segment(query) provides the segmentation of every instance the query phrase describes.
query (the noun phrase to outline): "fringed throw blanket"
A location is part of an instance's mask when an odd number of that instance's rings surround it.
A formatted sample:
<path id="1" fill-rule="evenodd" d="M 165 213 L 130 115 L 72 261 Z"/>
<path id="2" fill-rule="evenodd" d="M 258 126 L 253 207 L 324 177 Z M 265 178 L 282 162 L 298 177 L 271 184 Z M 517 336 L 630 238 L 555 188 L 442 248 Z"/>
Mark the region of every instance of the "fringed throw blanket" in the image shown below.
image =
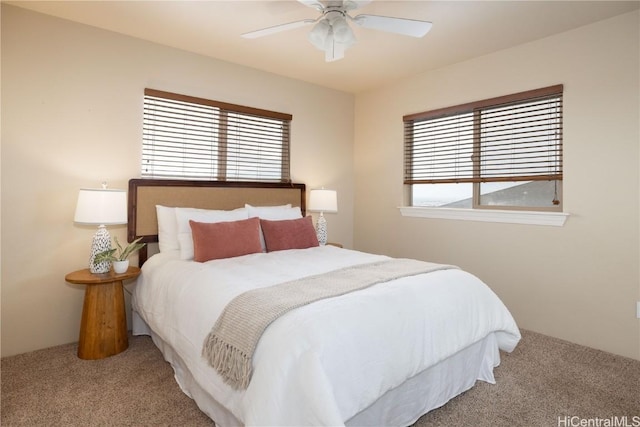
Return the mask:
<path id="1" fill-rule="evenodd" d="M 247 389 L 252 373 L 252 356 L 259 340 L 265 329 L 280 316 L 291 310 L 322 299 L 338 296 L 377 284 L 408 276 L 457 267 L 408 259 L 393 259 L 353 266 L 268 287 L 249 291 L 235 297 L 226 307 L 205 340 L 202 353 L 212 367 L 235 389 Z"/>

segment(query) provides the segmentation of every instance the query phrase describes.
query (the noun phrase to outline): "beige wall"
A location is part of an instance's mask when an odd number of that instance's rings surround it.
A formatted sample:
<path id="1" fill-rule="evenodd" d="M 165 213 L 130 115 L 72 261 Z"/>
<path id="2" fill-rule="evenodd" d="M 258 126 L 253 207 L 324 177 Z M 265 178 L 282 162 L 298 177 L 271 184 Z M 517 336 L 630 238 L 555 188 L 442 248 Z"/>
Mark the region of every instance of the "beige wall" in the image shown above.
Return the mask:
<path id="1" fill-rule="evenodd" d="M 338 190 L 339 214 L 327 215 L 330 240 L 352 246 L 353 190 L 353 124 L 354 96 L 269 74 L 39 14 L 2 4 L 2 239 L 1 326 L 2 357 L 77 340 L 84 288 L 65 283 L 64 274 L 85 267 L 94 228 L 73 225 L 73 218 L 78 188 L 97 186 L 106 179 L 112 188 L 126 188 L 127 179 L 139 176 L 141 141 L 143 88 L 149 87 L 293 114 L 292 131 L 292 176 L 295 181 L 305 183 L 311 188 L 323 186 Z M 111 234 L 125 239 L 125 227 L 112 227 Z"/>
<path id="2" fill-rule="evenodd" d="M 390 87 L 357 96 L 353 96 L 19 9 L 2 4 L 2 36 L 1 289 L 2 357 L 77 340 L 84 288 L 65 283 L 64 274 L 85 266 L 93 228 L 75 226 L 72 221 L 78 189 L 108 180 L 112 187 L 124 187 L 129 178 L 139 176 L 142 89 L 150 87 L 293 114 L 292 177 L 312 188 L 322 186 L 339 190 L 339 214 L 327 215 L 330 239 L 362 250 L 459 264 L 488 282 L 509 307 L 522 327 L 640 360 L 640 321 L 635 318 L 635 301 L 640 300 L 639 201 L 640 185 L 639 78 L 639 14 L 635 12 L 550 38 L 421 75 Z M 565 84 L 565 209 L 572 214 L 563 228 L 406 218 L 396 208 L 403 203 L 402 170 L 402 115 L 559 83 Z M 124 227 L 113 227 L 112 234 L 125 237 Z"/>
<path id="3" fill-rule="evenodd" d="M 639 251 L 639 90 L 639 12 L 634 12 L 559 35 L 420 75 L 386 88 L 359 95 L 356 100 L 355 151 L 356 197 L 354 238 L 356 249 L 457 264 L 485 280 L 505 302 L 521 327 L 640 360 L 640 323 L 635 314 L 636 301 L 640 300 Z M 403 204 L 402 166 L 403 162 L 402 115 L 548 86 L 564 83 L 564 207 L 571 215 L 564 227 L 535 226 L 402 217 L 397 207 Z"/>

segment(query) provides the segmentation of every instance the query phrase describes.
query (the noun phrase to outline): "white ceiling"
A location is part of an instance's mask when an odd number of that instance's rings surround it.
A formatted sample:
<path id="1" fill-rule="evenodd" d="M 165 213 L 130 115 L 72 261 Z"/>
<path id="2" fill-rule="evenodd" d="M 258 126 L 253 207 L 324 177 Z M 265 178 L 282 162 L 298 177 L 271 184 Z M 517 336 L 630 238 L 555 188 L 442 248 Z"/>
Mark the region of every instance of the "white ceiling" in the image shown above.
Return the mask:
<path id="1" fill-rule="evenodd" d="M 283 23 L 317 17 L 319 12 L 294 0 L 232 1 L 5 1 L 10 4 L 189 51 L 347 92 L 356 93 L 383 85 L 391 81 L 562 32 L 639 8 L 640 1 L 390 1 L 376 0 L 351 14 L 363 13 L 425 20 L 433 22 L 432 30 L 423 38 L 419 39 L 352 26 L 358 42 L 346 52 L 344 59 L 328 63 L 324 61 L 324 53 L 315 49 L 307 40 L 308 26 L 256 39 L 243 39 L 240 34 Z"/>

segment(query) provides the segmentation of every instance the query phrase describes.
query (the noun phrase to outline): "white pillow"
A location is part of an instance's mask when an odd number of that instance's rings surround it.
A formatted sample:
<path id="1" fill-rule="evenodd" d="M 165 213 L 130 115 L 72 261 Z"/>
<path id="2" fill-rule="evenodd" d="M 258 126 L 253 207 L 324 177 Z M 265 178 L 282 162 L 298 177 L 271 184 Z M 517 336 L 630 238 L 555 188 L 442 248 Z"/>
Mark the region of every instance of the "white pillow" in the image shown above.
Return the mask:
<path id="1" fill-rule="evenodd" d="M 245 203 L 245 207 L 248 211 L 249 217 L 257 217 L 268 220 L 276 220 L 297 219 L 302 217 L 301 211 L 300 207 L 292 207 L 291 204 L 276 206 L 253 206 Z"/>
<path id="2" fill-rule="evenodd" d="M 159 248 L 160 252 L 167 252 L 180 250 L 180 246 L 178 240 L 178 233 L 175 209 L 174 207 L 168 207 L 160 205 L 156 205 L 158 228 L 158 234 Z"/>
<path id="3" fill-rule="evenodd" d="M 300 207 L 292 207 L 291 204 L 276 206 L 253 206 L 245 203 L 245 207 L 248 211 L 249 217 L 258 217 L 262 219 L 275 221 L 276 220 L 285 220 L 302 218 L 301 210 Z M 262 252 L 266 252 L 266 245 L 262 229 L 260 229 L 260 239 Z"/>
<path id="4" fill-rule="evenodd" d="M 175 213 L 177 225 L 178 239 L 181 255 L 181 259 L 190 260 L 194 259 L 194 248 L 191 228 L 189 222 L 191 220 L 206 223 L 212 223 L 230 221 L 235 221 L 249 218 L 247 208 L 240 208 L 233 210 L 211 210 L 191 208 L 175 208 Z"/>

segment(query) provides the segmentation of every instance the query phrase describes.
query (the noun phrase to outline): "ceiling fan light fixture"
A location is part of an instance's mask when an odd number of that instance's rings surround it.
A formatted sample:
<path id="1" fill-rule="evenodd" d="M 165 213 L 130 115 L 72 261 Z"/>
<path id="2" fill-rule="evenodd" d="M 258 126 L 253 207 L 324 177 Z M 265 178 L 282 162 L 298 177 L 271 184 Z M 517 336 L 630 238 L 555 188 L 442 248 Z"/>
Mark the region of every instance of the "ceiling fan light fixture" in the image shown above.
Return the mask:
<path id="1" fill-rule="evenodd" d="M 333 34 L 336 41 L 344 44 L 348 47 L 352 45 L 355 41 L 355 36 L 352 30 L 348 24 L 344 16 L 340 16 L 332 21 L 331 25 L 333 30 Z"/>
<path id="2" fill-rule="evenodd" d="M 321 19 L 312 29 L 309 33 L 308 36 L 309 41 L 318 49 L 323 51 L 326 50 L 327 40 L 330 34 L 331 30 L 331 25 L 327 19 Z"/>
<path id="3" fill-rule="evenodd" d="M 344 58 L 344 51 L 356 42 L 355 36 L 344 15 L 334 12 L 319 20 L 309 33 L 308 36 L 309 41 L 318 49 L 325 52 L 325 61 L 330 62 Z"/>

